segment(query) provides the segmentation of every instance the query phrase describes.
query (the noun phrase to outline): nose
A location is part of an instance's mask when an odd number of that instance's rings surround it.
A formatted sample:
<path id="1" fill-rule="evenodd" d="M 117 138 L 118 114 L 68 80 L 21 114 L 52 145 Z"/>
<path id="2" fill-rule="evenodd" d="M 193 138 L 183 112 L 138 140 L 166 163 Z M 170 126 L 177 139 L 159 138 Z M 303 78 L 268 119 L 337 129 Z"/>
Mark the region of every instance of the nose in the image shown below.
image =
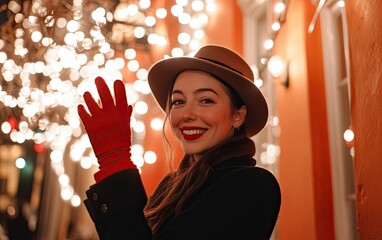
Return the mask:
<path id="1" fill-rule="evenodd" d="M 195 111 L 195 107 L 190 103 L 186 103 L 183 108 L 182 114 L 181 115 L 183 120 L 186 121 L 195 120 L 197 116 L 196 112 Z"/>

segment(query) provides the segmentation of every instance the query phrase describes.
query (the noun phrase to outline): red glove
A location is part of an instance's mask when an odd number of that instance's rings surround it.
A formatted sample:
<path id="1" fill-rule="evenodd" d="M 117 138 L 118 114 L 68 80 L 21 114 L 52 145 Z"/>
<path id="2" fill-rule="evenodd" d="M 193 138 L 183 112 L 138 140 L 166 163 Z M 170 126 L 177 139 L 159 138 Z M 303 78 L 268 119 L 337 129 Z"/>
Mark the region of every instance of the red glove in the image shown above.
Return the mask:
<path id="1" fill-rule="evenodd" d="M 120 80 L 114 81 L 115 104 L 112 96 L 103 78 L 97 77 L 95 81 L 102 105 L 102 108 L 97 104 L 89 92 L 85 92 L 84 97 L 85 102 L 89 110 L 90 114 L 86 111 L 84 106 L 80 104 L 78 107 L 78 113 L 84 125 L 88 135 L 99 164 L 99 171 L 94 176 L 96 183 L 100 181 L 116 172 L 127 169 L 136 168 L 130 158 L 131 156 L 130 152 L 131 142 L 130 119 L 132 111 L 132 106 L 127 103 L 126 93 L 124 83 Z"/>

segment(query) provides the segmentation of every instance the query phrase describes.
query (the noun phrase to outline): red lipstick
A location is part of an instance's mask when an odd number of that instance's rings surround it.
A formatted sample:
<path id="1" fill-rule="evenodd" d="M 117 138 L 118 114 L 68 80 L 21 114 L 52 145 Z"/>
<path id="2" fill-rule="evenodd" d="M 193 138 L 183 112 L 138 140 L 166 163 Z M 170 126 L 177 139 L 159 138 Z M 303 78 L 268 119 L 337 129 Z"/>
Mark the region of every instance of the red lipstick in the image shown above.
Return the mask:
<path id="1" fill-rule="evenodd" d="M 182 127 L 181 130 L 183 137 L 185 140 L 189 140 L 189 141 L 198 139 L 199 138 L 206 132 L 206 129 L 204 128 L 189 126 L 185 127 Z"/>

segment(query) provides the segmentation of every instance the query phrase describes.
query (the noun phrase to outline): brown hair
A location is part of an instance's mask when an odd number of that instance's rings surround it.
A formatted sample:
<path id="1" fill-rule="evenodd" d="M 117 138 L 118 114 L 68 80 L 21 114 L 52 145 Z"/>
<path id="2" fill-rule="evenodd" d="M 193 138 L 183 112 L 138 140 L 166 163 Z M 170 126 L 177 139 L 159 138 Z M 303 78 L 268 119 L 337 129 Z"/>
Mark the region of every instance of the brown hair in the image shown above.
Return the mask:
<path id="1" fill-rule="evenodd" d="M 169 173 L 158 187 L 154 193 L 150 198 L 145 208 L 145 215 L 151 228 L 154 233 L 169 219 L 179 214 L 189 199 L 202 185 L 204 183 L 211 168 L 215 163 L 216 159 L 212 158 L 208 158 L 197 161 L 193 161 L 192 156 L 186 155 L 178 171 Z M 222 83 L 230 99 L 232 111 L 238 109 L 243 105 L 243 103 L 237 92 L 228 86 L 220 79 L 215 76 L 214 77 Z M 172 153 L 170 153 L 171 145 L 164 133 L 164 140 L 166 148 L 166 154 L 170 161 L 172 161 Z M 169 94 L 169 98 L 167 104 L 165 124 L 166 125 L 168 115 L 171 109 L 170 102 L 171 94 Z M 245 126 L 244 122 L 239 131 L 235 131 L 235 135 L 240 134 L 245 134 Z M 169 164 L 171 167 L 172 163 Z"/>

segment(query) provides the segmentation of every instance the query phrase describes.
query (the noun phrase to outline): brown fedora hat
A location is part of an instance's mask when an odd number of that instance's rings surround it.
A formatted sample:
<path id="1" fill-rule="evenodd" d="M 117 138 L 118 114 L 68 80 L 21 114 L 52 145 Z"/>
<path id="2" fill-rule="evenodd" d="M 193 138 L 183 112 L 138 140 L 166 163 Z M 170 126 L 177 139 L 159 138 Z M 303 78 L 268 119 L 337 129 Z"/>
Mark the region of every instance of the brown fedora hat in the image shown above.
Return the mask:
<path id="1" fill-rule="evenodd" d="M 244 104 L 247 108 L 246 126 L 247 136 L 251 137 L 263 129 L 268 119 L 268 109 L 266 101 L 262 93 L 254 84 L 254 78 L 253 73 L 249 65 L 245 62 L 243 58 L 236 53 L 224 47 L 215 45 L 208 45 L 199 49 L 193 57 L 176 57 L 160 60 L 151 67 L 148 73 L 148 82 L 153 94 L 161 108 L 165 111 L 167 102 L 172 89 L 173 84 L 178 75 L 182 72 L 188 70 L 198 70 L 209 73 L 217 77 L 227 85 L 234 89 L 241 98 Z"/>

